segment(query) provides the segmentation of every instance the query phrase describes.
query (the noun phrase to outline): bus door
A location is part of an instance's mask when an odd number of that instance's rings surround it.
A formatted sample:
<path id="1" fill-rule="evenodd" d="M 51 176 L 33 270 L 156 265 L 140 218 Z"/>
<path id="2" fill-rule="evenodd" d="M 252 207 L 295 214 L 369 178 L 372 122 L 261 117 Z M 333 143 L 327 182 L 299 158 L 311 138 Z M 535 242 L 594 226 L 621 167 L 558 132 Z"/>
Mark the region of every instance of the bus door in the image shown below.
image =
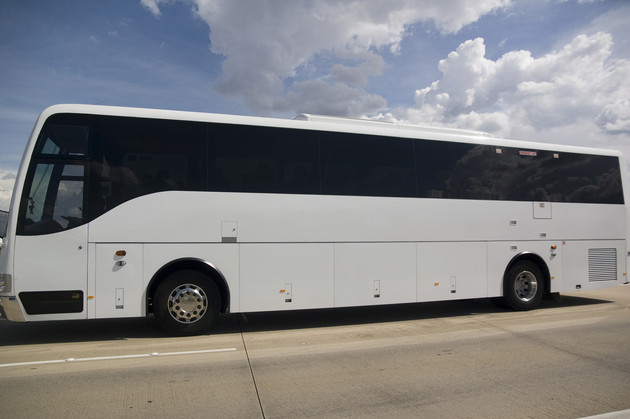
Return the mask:
<path id="1" fill-rule="evenodd" d="M 15 246 L 14 273 L 16 290 L 27 315 L 42 316 L 32 318 L 53 319 L 75 319 L 86 318 L 88 249 L 87 245 L 88 229 L 84 215 L 85 201 L 84 188 L 87 171 L 87 162 L 74 159 L 42 158 L 32 160 L 22 197 Z"/>

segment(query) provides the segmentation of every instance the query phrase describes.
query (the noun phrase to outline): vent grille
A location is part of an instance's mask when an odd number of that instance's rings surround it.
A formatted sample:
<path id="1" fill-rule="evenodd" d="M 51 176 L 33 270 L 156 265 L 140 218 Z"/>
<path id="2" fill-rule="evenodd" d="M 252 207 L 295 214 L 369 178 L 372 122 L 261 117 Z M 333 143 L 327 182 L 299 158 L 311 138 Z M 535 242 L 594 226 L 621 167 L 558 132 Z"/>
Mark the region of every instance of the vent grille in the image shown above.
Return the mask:
<path id="1" fill-rule="evenodd" d="M 596 281 L 617 281 L 617 257 L 616 248 L 596 248 L 588 250 L 588 278 L 589 282 Z"/>

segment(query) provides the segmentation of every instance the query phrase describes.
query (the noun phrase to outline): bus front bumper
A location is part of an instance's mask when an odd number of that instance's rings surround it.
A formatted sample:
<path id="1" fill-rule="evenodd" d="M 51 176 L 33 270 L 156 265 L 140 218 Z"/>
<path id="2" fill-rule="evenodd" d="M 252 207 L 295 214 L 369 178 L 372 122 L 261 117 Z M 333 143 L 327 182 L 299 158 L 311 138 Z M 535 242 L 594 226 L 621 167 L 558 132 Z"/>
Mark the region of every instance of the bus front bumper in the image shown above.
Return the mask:
<path id="1" fill-rule="evenodd" d="M 0 299 L 0 310 L 2 317 L 10 321 L 22 322 L 26 321 L 22 310 L 16 297 L 10 297 L 2 296 Z"/>

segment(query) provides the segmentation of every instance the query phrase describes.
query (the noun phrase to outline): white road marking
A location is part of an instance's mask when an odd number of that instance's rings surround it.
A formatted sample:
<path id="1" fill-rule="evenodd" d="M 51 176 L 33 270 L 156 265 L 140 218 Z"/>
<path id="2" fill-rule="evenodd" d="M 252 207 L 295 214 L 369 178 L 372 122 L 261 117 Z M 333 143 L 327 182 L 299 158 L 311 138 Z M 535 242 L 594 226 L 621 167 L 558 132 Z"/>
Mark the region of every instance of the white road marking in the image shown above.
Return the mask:
<path id="1" fill-rule="evenodd" d="M 79 358 L 72 358 L 52 360 L 36 361 L 0 364 L 0 368 L 6 367 L 51 364 L 73 362 L 93 361 L 114 360 L 121 359 L 142 358 L 151 357 L 168 356 L 187 355 L 196 354 L 213 353 L 234 351 L 238 350 L 235 348 L 225 348 L 221 349 L 214 349 L 193 351 L 173 352 L 160 353 L 154 352 L 146 354 L 137 354 L 101 357 Z"/>
<path id="2" fill-rule="evenodd" d="M 630 410 L 625 410 L 621 411 L 618 411 L 592 416 L 581 418 L 584 419 L 626 419 L 630 417 Z"/>

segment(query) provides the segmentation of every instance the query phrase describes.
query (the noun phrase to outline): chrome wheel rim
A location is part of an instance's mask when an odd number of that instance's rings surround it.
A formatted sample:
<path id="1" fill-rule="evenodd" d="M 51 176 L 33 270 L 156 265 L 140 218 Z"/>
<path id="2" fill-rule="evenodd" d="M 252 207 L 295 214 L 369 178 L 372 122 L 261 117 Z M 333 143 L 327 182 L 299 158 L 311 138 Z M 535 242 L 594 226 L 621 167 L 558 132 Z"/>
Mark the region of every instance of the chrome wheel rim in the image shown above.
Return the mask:
<path id="1" fill-rule="evenodd" d="M 168 310 L 172 318 L 178 322 L 187 324 L 196 322 L 202 318 L 208 309 L 208 300 L 205 293 L 202 288 L 194 284 L 182 284 L 176 288 L 169 294 L 168 301 Z"/>
<path id="2" fill-rule="evenodd" d="M 535 275 L 528 271 L 523 271 L 516 276 L 514 286 L 514 290 L 516 295 L 518 299 L 524 302 L 529 302 L 536 296 L 538 288 L 538 284 L 537 279 Z"/>

